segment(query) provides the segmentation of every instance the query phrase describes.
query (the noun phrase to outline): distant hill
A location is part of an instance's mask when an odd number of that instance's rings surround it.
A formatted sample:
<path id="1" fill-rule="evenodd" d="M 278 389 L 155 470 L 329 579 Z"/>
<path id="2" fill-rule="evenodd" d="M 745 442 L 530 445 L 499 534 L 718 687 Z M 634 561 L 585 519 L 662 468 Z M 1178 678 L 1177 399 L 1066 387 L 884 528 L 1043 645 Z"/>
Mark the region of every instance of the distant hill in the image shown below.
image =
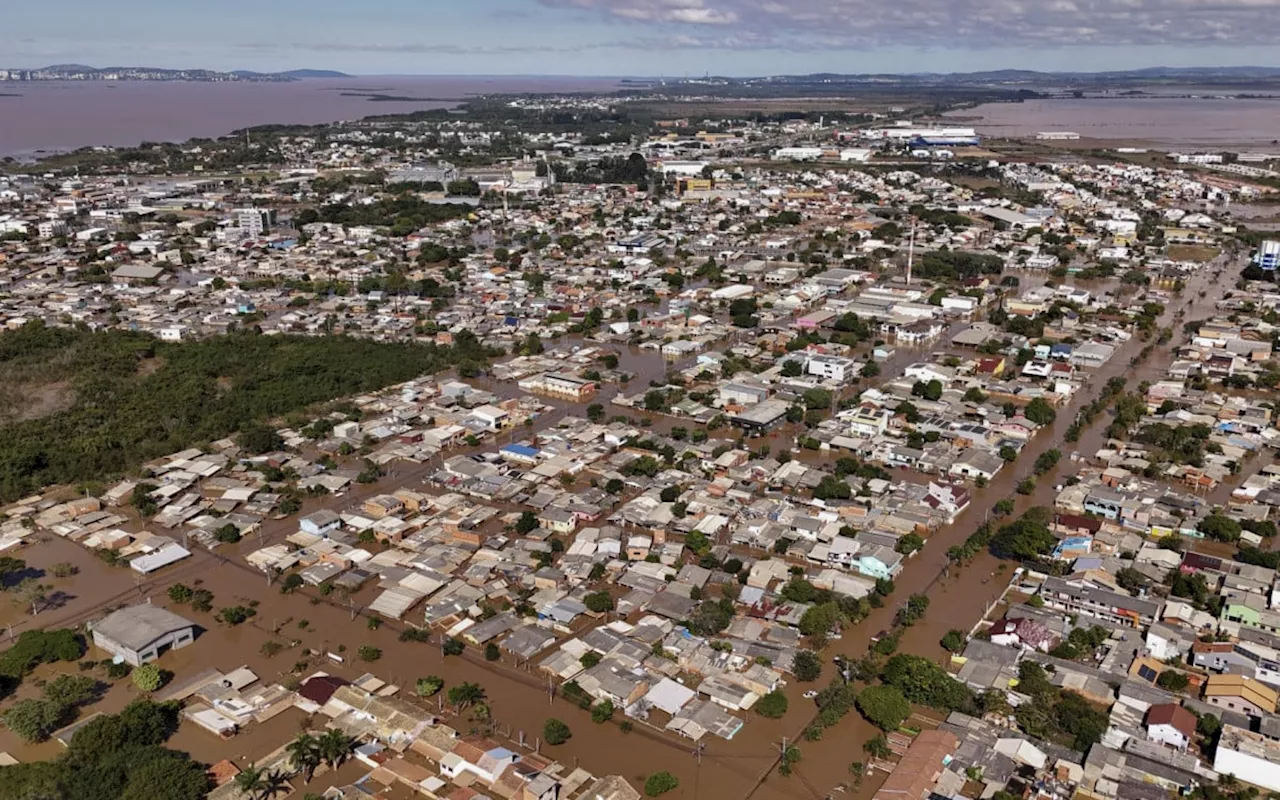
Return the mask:
<path id="1" fill-rule="evenodd" d="M 300 79 L 323 78 L 349 78 L 353 76 L 342 72 L 331 70 L 299 69 L 282 72 L 277 74 L 288 77 Z"/>
<path id="2" fill-rule="evenodd" d="M 95 67 L 78 64 L 59 64 L 33 69 L 0 69 L 0 80 L 17 81 L 95 80 L 110 81 L 181 81 L 214 82 L 238 81 L 251 82 L 283 82 L 314 78 L 344 78 L 349 76 L 338 71 L 304 69 L 273 73 L 240 70 L 227 72 L 204 69 L 178 69 L 136 66 L 119 66 Z"/>

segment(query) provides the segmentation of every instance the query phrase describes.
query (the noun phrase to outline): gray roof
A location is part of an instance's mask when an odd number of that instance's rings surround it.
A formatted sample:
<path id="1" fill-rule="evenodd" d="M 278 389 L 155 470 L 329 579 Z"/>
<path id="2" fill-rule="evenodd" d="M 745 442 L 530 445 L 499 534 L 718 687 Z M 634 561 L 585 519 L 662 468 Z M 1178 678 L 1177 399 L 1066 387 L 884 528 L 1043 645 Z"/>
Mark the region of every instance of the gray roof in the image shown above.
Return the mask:
<path id="1" fill-rule="evenodd" d="M 145 649 L 147 645 L 168 634 L 188 628 L 196 624 L 159 606 L 145 604 L 125 608 L 114 612 L 92 626 L 95 636 L 99 635 L 136 652 Z"/>

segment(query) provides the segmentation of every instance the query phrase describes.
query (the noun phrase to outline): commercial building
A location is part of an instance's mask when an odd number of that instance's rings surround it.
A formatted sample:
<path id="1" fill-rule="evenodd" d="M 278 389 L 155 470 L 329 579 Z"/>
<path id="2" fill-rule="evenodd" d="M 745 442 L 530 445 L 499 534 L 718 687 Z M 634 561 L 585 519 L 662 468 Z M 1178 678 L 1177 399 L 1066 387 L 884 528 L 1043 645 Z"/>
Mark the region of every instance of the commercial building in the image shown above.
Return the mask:
<path id="1" fill-rule="evenodd" d="M 181 648 L 193 643 L 195 635 L 195 623 L 158 606 L 146 604 L 119 609 L 91 626 L 93 644 L 134 666 L 150 662 L 169 650 Z"/>
<path id="2" fill-rule="evenodd" d="M 1231 725 L 1223 725 L 1214 759 L 1214 770 L 1221 775 L 1233 775 L 1240 781 L 1274 791 L 1280 791 L 1280 743 L 1257 733 Z"/>
<path id="3" fill-rule="evenodd" d="M 236 216 L 238 227 L 250 236 L 260 236 L 272 226 L 274 212 L 267 209 L 251 208 L 237 209 Z"/>
<path id="4" fill-rule="evenodd" d="M 766 400 L 731 418 L 732 424 L 750 431 L 766 431 L 771 430 L 784 422 L 790 404 L 781 400 Z"/>
<path id="5" fill-rule="evenodd" d="M 537 394 L 562 399 L 579 402 L 594 396 L 597 390 L 596 382 L 560 373 L 546 373 L 522 380 L 518 384 L 521 389 Z"/>
<path id="6" fill-rule="evenodd" d="M 1253 259 L 1254 264 L 1265 270 L 1275 270 L 1280 267 L 1280 240 L 1264 240 L 1259 245 Z"/>

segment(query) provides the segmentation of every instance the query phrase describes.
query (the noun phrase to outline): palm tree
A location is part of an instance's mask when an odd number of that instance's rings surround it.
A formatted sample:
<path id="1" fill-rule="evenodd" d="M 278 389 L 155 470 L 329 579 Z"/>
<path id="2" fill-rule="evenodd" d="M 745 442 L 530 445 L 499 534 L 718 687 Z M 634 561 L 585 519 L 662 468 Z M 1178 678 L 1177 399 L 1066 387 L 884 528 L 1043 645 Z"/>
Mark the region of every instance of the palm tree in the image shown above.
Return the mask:
<path id="1" fill-rule="evenodd" d="M 321 736 L 318 741 L 319 751 L 322 760 L 332 768 L 337 769 L 349 756 L 353 748 L 354 742 L 350 737 L 335 729 L 331 729 Z"/>
<path id="2" fill-rule="evenodd" d="M 319 741 L 307 731 L 299 734 L 286 748 L 289 753 L 294 767 L 301 775 L 304 783 L 309 783 L 316 767 L 322 762 Z"/>
<path id="3" fill-rule="evenodd" d="M 235 777 L 235 784 L 237 788 L 251 798 L 257 798 L 264 786 L 264 771 L 250 763 L 239 773 Z"/>
<path id="4" fill-rule="evenodd" d="M 284 775 L 278 770 L 271 770 L 262 775 L 262 788 L 258 796 L 257 800 L 268 800 L 274 797 L 279 793 L 284 792 L 288 787 L 287 781 Z"/>

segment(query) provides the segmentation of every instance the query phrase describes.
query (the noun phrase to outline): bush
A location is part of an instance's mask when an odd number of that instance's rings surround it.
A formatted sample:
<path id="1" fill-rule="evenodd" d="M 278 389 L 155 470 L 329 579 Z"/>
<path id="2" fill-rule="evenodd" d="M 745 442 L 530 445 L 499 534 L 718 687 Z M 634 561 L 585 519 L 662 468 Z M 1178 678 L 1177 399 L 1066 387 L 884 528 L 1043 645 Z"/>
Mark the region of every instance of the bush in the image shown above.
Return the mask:
<path id="1" fill-rule="evenodd" d="M 441 691 L 445 683 L 442 677 L 434 675 L 430 675 L 426 677 L 417 679 L 415 686 L 415 694 L 419 697 L 424 698 L 433 696 Z"/>
<path id="2" fill-rule="evenodd" d="M 18 702 L 4 713 L 3 722 L 15 735 L 27 742 L 41 742 L 47 740 L 52 732 L 60 728 L 67 715 L 67 707 L 51 701 L 42 699 L 26 699 Z"/>
<path id="3" fill-rule="evenodd" d="M 679 780 L 669 772 L 661 771 L 652 774 L 645 780 L 645 794 L 649 797 L 656 797 L 673 790 L 679 786 Z"/>
<path id="4" fill-rule="evenodd" d="M 861 692 L 857 698 L 856 703 L 858 710 L 870 722 L 883 730 L 889 731 L 896 730 L 911 714 L 910 704 L 899 689 L 891 686 L 871 686 Z"/>
<path id="5" fill-rule="evenodd" d="M 361 645 L 357 651 L 357 655 L 362 661 L 369 662 L 373 662 L 379 660 L 382 655 L 381 649 L 370 645 Z"/>
<path id="6" fill-rule="evenodd" d="M 613 703 L 606 699 L 596 704 L 592 709 L 591 714 L 593 722 L 598 724 L 602 724 L 608 721 L 613 717 L 615 710 Z"/>
<path id="7" fill-rule="evenodd" d="M 1179 692 L 1187 688 L 1189 684 L 1189 679 L 1186 674 L 1176 670 L 1167 670 L 1159 674 L 1156 682 L 1158 686 L 1172 692 Z"/>
<path id="8" fill-rule="evenodd" d="M 494 643 L 491 642 L 486 644 L 484 651 L 485 660 L 490 662 L 499 660 L 501 655 L 498 646 Z"/>
<path id="9" fill-rule="evenodd" d="M 943 648 L 953 653 L 958 653 L 964 650 L 966 642 L 964 632 L 958 629 L 950 629 L 942 638 L 940 643 Z"/>
<path id="10" fill-rule="evenodd" d="M 159 689 L 163 683 L 163 676 L 159 668 L 152 664 L 144 664 L 134 669 L 132 675 L 132 679 L 135 685 L 141 690 L 145 692 L 153 692 Z"/>
<path id="11" fill-rule="evenodd" d="M 548 718 L 544 724 L 543 733 L 543 739 L 550 745 L 560 745 L 567 741 L 572 737 L 572 733 L 568 725 L 562 721 L 554 718 Z"/>
<path id="12" fill-rule="evenodd" d="M 462 654 L 465 648 L 465 644 L 459 639 L 452 637 L 448 637 L 442 645 L 442 651 L 445 656 L 457 656 Z"/>
<path id="13" fill-rule="evenodd" d="M 241 624 L 257 614 L 256 609 L 244 606 L 235 606 L 231 607 L 224 607 L 219 613 L 218 618 L 227 624 L 233 626 Z"/>
<path id="14" fill-rule="evenodd" d="M 789 708 L 789 701 L 783 693 L 776 691 L 765 694 L 753 707 L 762 716 L 773 719 L 783 717 Z"/>

